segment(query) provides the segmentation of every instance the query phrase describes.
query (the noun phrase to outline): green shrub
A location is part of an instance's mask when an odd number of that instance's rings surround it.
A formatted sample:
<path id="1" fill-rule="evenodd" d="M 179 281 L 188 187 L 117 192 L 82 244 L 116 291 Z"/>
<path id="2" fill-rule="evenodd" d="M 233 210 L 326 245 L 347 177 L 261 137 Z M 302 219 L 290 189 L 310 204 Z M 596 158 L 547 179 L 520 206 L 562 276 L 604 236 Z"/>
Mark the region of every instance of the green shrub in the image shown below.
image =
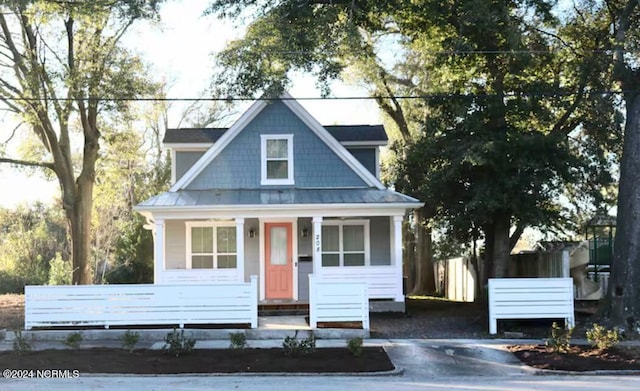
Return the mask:
<path id="1" fill-rule="evenodd" d="M 132 353 L 134 349 L 140 338 L 140 337 L 139 333 L 135 332 L 130 331 L 132 330 L 128 330 L 122 335 L 121 339 L 122 341 L 122 347 Z"/>
<path id="2" fill-rule="evenodd" d="M 551 334 L 549 338 L 545 341 L 546 346 L 551 348 L 553 352 L 561 353 L 565 353 L 569 351 L 570 345 L 571 335 L 573 331 L 573 328 L 561 327 L 555 322 L 553 322 L 551 330 Z"/>
<path id="3" fill-rule="evenodd" d="M 21 331 L 17 330 L 16 332 L 15 330 L 15 338 L 13 342 L 13 352 L 17 355 L 21 355 L 25 353 L 30 351 L 32 348 L 31 344 L 27 341 L 27 339 L 23 336 Z"/>
<path id="4" fill-rule="evenodd" d="M 302 340 L 297 339 L 298 332 L 297 329 L 293 337 L 288 336 L 284 339 L 283 346 L 284 352 L 286 356 L 295 356 L 300 354 L 305 355 L 312 353 L 316 350 L 316 341 L 315 336 L 311 332 L 310 336 Z"/>
<path id="5" fill-rule="evenodd" d="M 586 335 L 588 341 L 594 346 L 602 350 L 610 348 L 617 345 L 619 341 L 619 334 L 616 329 L 610 330 L 594 322 L 592 329 L 587 330 Z"/>
<path id="6" fill-rule="evenodd" d="M 238 333 L 231 333 L 229 334 L 230 342 L 230 348 L 235 349 L 243 349 L 247 347 L 247 342 L 245 333 L 241 332 L 236 332 Z"/>
<path id="7" fill-rule="evenodd" d="M 49 274 L 48 285 L 71 285 L 72 279 L 72 266 L 71 261 L 67 261 L 63 260 L 60 253 L 58 252 L 55 257 L 49 261 Z"/>
<path id="8" fill-rule="evenodd" d="M 347 341 L 347 347 L 348 349 L 354 357 L 361 357 L 363 352 L 363 339 L 360 337 L 355 337 L 357 338 L 352 338 Z"/>
<path id="9" fill-rule="evenodd" d="M 181 330 L 179 334 L 174 327 L 173 332 L 169 333 L 164 337 L 165 344 L 162 349 L 177 357 L 190 353 L 193 349 L 196 342 L 194 338 L 188 338 L 184 336 L 184 330 Z"/>
<path id="10" fill-rule="evenodd" d="M 64 342 L 66 346 L 75 350 L 78 350 L 80 347 L 80 345 L 84 338 L 81 332 L 74 332 L 69 334 L 68 334 Z"/>

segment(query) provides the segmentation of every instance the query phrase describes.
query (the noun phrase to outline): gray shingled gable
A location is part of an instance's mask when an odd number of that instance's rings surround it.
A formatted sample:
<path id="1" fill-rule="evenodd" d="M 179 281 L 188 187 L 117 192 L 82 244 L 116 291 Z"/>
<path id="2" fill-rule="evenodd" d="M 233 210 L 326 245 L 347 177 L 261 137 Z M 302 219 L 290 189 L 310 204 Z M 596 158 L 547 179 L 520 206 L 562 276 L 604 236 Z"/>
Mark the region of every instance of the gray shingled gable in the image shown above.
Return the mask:
<path id="1" fill-rule="evenodd" d="M 382 125 L 332 125 L 330 126 L 324 126 L 327 131 L 340 142 L 386 142 L 388 138 Z M 166 144 L 199 143 L 214 143 L 226 132 L 227 128 L 182 128 L 178 129 L 167 129 L 163 142 Z"/>

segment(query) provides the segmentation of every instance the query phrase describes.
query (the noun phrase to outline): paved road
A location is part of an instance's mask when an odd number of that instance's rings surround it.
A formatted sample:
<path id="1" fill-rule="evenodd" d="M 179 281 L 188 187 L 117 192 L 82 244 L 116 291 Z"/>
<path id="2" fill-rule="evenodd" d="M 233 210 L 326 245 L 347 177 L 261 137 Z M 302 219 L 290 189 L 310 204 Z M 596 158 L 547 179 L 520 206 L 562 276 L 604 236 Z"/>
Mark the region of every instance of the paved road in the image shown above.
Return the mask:
<path id="1" fill-rule="evenodd" d="M 0 379 L 0 391 L 33 390 L 59 391 L 110 390 L 178 390 L 215 390 L 316 391 L 333 390 L 366 391 L 382 390 L 389 391 L 419 390 L 440 391 L 523 391 L 527 390 L 562 391 L 635 391 L 640 390 L 640 376 L 541 376 L 523 366 L 511 355 L 494 342 L 479 341 L 392 340 L 385 344 L 390 357 L 396 365 L 404 369 L 403 375 L 394 376 L 371 376 L 367 377 L 335 376 L 171 376 L 152 377 L 130 376 L 81 376 L 76 379 L 32 379 L 14 380 Z"/>
<path id="2" fill-rule="evenodd" d="M 566 376 L 541 376 L 522 375 L 506 377 L 485 376 L 446 378 L 422 378 L 401 376 L 389 377 L 344 377 L 322 376 L 307 377 L 289 376 L 266 376 L 182 377 L 82 377 L 78 379 L 34 380 L 0 380 L 0 387 L 3 391 L 26 390 L 68 391 L 101 390 L 155 390 L 159 391 L 226 390 L 252 390 L 279 391 L 294 390 L 315 391 L 334 390 L 367 391 L 381 390 L 388 391 L 422 390 L 437 391 L 483 391 L 529 391 L 533 390 L 548 391 L 637 391 L 640 387 L 640 379 L 636 377 Z"/>

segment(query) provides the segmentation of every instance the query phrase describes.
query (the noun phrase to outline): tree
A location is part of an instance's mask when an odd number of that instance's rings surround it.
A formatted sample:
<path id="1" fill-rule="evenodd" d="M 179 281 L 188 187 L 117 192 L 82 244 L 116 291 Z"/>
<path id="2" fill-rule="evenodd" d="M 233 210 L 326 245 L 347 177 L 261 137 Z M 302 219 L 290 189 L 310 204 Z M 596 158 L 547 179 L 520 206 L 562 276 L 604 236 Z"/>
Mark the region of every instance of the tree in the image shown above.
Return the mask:
<path id="1" fill-rule="evenodd" d="M 613 320 L 617 326 L 637 332 L 640 320 L 640 187 L 637 180 L 640 169 L 640 69 L 639 65 L 640 33 L 640 3 L 636 0 L 611 0 L 602 2 L 597 10 L 604 23 L 600 22 L 601 31 L 610 32 L 613 52 L 613 78 L 620 87 L 626 110 L 623 150 L 620 169 L 619 193 L 614 253 L 611 268 L 609 303 L 608 309 Z"/>
<path id="2" fill-rule="evenodd" d="M 600 125 L 613 116 L 611 97 L 588 100 L 588 86 L 594 86 L 605 71 L 589 55 L 604 37 L 599 34 L 581 42 L 582 47 L 569 47 L 558 34 L 558 22 L 551 13 L 552 1 L 485 1 L 448 3 L 439 1 L 280 1 L 238 1 L 217 0 L 210 9 L 222 15 L 238 16 L 248 6 L 256 16 L 244 38 L 233 42 L 218 57 L 225 70 L 215 82 L 227 86 L 230 95 L 243 95 L 282 88 L 290 82 L 290 69 L 314 72 L 322 87 L 348 67 L 360 83 L 367 84 L 383 112 L 393 120 L 399 140 L 396 151 L 399 170 L 390 180 L 397 188 L 426 202 L 427 209 L 419 212 L 414 220 L 417 228 L 434 217 L 446 221 L 453 234 L 465 240 L 485 238 L 486 276 L 506 276 L 510 250 L 527 225 L 552 226 L 560 219 L 559 205 L 553 200 L 581 176 L 593 177 L 594 173 L 582 159 L 606 156 L 592 136 L 593 130 L 587 123 L 600 116 Z M 396 51 L 397 62 L 381 61 L 379 53 L 386 48 Z M 600 132 L 615 131 L 615 120 Z M 611 167 L 610 163 L 599 172 L 607 174 Z M 416 98 L 400 100 L 401 95 Z"/>
<path id="3" fill-rule="evenodd" d="M 159 1 L 133 0 L 59 1 L 16 0 L 4 2 L 0 9 L 0 66 L 0 100 L 26 127 L 40 147 L 36 159 L 1 156 L 0 162 L 18 165 L 44 168 L 53 172 L 60 186 L 62 206 L 70 225 L 71 233 L 74 284 L 88 284 L 92 282 L 89 259 L 93 192 L 96 173 L 95 169 L 101 136 L 100 119 L 107 112 L 125 112 L 128 103 L 120 98 L 136 98 L 148 88 L 146 81 L 139 76 L 145 74 L 141 62 L 120 46 L 120 39 L 137 19 L 155 17 Z"/>
<path id="4" fill-rule="evenodd" d="M 95 260 L 96 273 L 94 278 L 97 283 L 153 283 L 153 239 L 150 231 L 144 228 L 146 221 L 141 215 L 133 212 L 132 208 L 139 202 L 168 189 L 170 178 L 170 165 L 161 143 L 161 138 L 166 128 L 167 114 L 167 104 L 154 102 L 150 105 L 138 105 L 139 111 L 130 118 L 120 119 L 107 125 L 111 130 L 105 138 L 106 144 L 97 168 L 98 176 L 95 195 L 92 237 L 92 247 Z M 163 97 L 163 91 L 158 92 Z"/>
<path id="5" fill-rule="evenodd" d="M 64 216 L 59 209 L 39 203 L 31 205 L 20 204 L 14 209 L 0 209 L 0 293 L 22 293 L 25 284 L 45 284 L 49 279 L 51 261 L 69 263 L 70 249 L 68 238 L 68 231 Z"/>

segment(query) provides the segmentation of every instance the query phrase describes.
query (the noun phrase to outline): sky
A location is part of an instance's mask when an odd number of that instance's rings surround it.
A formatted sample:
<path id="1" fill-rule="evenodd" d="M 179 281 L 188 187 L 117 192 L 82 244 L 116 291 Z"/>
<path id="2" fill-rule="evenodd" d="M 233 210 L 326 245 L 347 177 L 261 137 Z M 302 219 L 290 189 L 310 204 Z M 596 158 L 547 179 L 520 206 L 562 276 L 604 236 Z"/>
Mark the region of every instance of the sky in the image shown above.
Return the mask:
<path id="1" fill-rule="evenodd" d="M 167 81 L 169 87 L 166 95 L 171 98 L 197 98 L 208 85 L 214 69 L 212 53 L 222 50 L 228 41 L 243 36 L 244 27 L 234 27 L 237 23 L 222 21 L 212 16 L 202 15 L 210 0 L 169 0 L 161 7 L 161 21 L 158 25 L 145 22 L 135 24 L 126 36 L 125 45 L 138 53 L 151 65 L 154 79 Z M 5 165 L 0 165 L 0 207 L 11 208 L 22 202 L 31 203 L 38 201 L 53 202 L 59 195 L 59 189 L 56 181 L 47 181 L 39 174 L 33 174 Z M 320 123 L 328 125 L 335 124 L 370 124 L 381 123 L 380 115 L 375 103 L 370 100 L 352 100 L 308 101 L 299 101 Z M 301 75 L 295 78 L 294 85 L 289 91 L 294 98 L 320 97 L 320 92 L 315 88 L 313 78 Z M 332 85 L 333 96 L 366 96 L 366 91 L 338 82 Z M 169 126 L 177 126 L 179 106 L 174 113 L 170 113 Z"/>

